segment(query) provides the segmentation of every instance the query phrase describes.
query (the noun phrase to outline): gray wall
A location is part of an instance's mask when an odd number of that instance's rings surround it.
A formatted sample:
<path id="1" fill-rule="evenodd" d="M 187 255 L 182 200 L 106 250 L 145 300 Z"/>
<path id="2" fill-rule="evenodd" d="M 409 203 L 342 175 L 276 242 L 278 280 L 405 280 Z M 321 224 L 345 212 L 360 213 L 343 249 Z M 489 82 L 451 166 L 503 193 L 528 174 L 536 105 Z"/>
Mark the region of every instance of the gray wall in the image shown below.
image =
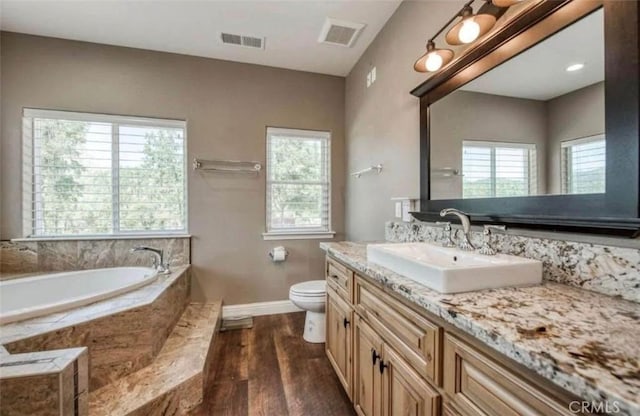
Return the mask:
<path id="1" fill-rule="evenodd" d="M 2 32 L 1 37 L 1 159 L 2 193 L 0 230 L 2 239 L 21 237 L 21 116 L 23 107 L 185 119 L 188 123 L 188 157 L 252 160 L 265 161 L 265 127 L 270 125 L 305 129 L 328 130 L 332 131 L 332 205 L 333 227 L 338 233 L 337 239 L 343 239 L 344 223 L 344 104 L 345 78 L 201 58 Z M 318 240 L 309 240 L 264 242 L 261 235 L 265 228 L 265 173 L 255 178 L 196 173 L 189 169 L 189 221 L 192 240 L 193 287 L 195 300 L 222 299 L 228 304 L 287 299 L 289 285 L 303 280 L 323 278 L 323 253 L 318 247 Z M 269 263 L 267 251 L 280 243 L 290 250 L 289 260 L 282 264 Z"/>
<path id="2" fill-rule="evenodd" d="M 553 99 L 547 102 L 547 133 L 548 143 L 547 164 L 549 171 L 548 177 L 549 193 L 561 193 L 561 141 L 591 136 L 604 133 L 605 119 L 604 81 L 580 89 Z"/>
<path id="3" fill-rule="evenodd" d="M 546 190 L 546 135 L 547 119 L 545 102 L 459 90 L 447 96 L 431 106 L 431 157 L 432 169 L 446 167 L 462 168 L 462 140 L 496 141 L 535 144 L 537 160 L 537 193 L 544 194 Z M 434 175 L 431 180 L 431 191 L 432 199 L 453 199 L 462 197 L 462 176 L 443 178 Z"/>
<path id="4" fill-rule="evenodd" d="M 384 169 L 380 175 L 365 175 L 358 179 L 352 176 L 348 176 L 346 198 L 347 238 L 354 240 L 378 240 L 384 238 L 384 222 L 394 217 L 394 205 L 389 198 L 401 196 L 419 197 L 419 100 L 408 93 L 426 79 L 426 75 L 415 72 L 412 67 L 415 60 L 425 51 L 426 37 L 433 33 L 459 9 L 460 3 L 448 1 L 432 1 L 426 2 L 404 1 L 377 36 L 347 77 L 346 90 L 347 172 L 353 172 L 374 164 L 383 163 Z M 376 66 L 377 80 L 370 88 L 366 88 L 366 75 L 372 66 Z"/>

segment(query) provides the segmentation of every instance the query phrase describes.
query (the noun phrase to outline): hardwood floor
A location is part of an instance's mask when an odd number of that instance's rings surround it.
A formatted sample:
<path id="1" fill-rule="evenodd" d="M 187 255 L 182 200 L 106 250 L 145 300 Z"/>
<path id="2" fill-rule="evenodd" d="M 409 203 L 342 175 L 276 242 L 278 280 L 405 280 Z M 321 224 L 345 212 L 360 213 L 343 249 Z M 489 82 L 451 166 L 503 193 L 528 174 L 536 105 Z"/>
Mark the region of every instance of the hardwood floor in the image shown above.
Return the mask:
<path id="1" fill-rule="evenodd" d="M 349 400 L 326 357 L 323 344 L 308 344 L 301 338 L 304 325 L 304 313 L 289 314 L 255 317 L 253 329 L 234 330 L 220 333 L 211 370 L 212 383 L 205 396 L 202 406 L 193 412 L 193 416 L 350 416 L 356 415 Z"/>

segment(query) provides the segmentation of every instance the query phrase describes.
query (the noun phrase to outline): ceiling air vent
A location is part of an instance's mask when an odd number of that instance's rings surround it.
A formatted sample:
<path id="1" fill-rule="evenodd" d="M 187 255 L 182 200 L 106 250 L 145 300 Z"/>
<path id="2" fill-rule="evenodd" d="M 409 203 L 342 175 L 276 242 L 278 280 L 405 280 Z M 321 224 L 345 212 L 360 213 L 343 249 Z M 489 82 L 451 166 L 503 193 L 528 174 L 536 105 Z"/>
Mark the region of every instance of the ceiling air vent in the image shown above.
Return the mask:
<path id="1" fill-rule="evenodd" d="M 347 47 L 353 46 L 359 34 L 366 25 L 363 24 L 328 18 L 327 17 L 318 40 L 321 43 L 325 43 Z"/>
<path id="2" fill-rule="evenodd" d="M 264 49 L 264 38 L 242 35 L 233 34 L 221 32 L 220 37 L 223 44 L 224 44 L 260 49 Z"/>

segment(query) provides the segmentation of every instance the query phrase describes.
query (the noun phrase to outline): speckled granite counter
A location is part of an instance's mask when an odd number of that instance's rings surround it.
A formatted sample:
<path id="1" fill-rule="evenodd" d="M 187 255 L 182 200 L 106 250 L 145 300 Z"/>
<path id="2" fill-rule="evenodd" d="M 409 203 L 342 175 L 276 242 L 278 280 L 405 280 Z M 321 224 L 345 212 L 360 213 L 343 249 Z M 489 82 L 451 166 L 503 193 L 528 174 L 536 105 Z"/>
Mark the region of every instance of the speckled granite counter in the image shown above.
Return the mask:
<path id="1" fill-rule="evenodd" d="M 640 304 L 561 284 L 547 282 L 537 286 L 522 288 L 506 288 L 447 295 L 438 293 L 387 269 L 367 262 L 366 257 L 366 244 L 349 242 L 319 244 L 329 254 L 359 272 L 368 276 L 397 294 L 478 339 L 499 352 L 520 363 L 568 391 L 586 400 L 618 402 L 621 414 L 640 415 Z"/>

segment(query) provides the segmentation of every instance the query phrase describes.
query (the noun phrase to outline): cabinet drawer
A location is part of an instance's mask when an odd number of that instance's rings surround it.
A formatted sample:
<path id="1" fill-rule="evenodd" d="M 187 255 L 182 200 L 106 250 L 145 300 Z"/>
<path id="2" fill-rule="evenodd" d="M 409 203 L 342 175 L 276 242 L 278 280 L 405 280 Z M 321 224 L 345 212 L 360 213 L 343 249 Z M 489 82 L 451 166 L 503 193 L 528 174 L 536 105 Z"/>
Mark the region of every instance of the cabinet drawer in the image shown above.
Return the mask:
<path id="1" fill-rule="evenodd" d="M 570 415 L 569 409 L 544 392 L 528 382 L 521 376 L 517 376 L 503 366 L 492 360 L 482 353 L 469 345 L 449 334 L 445 334 L 444 341 L 444 371 L 443 378 L 444 390 L 458 412 L 462 415 L 472 415 L 487 416 L 496 415 L 507 416 L 530 415 L 550 416 L 557 415 Z"/>
<path id="2" fill-rule="evenodd" d="M 353 301 L 353 272 L 341 264 L 327 256 L 326 263 L 326 274 L 327 284 L 339 294 L 343 298 L 351 304 Z"/>
<path id="3" fill-rule="evenodd" d="M 442 329 L 374 286 L 356 274 L 354 302 L 356 309 L 385 340 L 398 351 L 419 374 L 437 385 L 440 383 L 440 366 Z"/>

